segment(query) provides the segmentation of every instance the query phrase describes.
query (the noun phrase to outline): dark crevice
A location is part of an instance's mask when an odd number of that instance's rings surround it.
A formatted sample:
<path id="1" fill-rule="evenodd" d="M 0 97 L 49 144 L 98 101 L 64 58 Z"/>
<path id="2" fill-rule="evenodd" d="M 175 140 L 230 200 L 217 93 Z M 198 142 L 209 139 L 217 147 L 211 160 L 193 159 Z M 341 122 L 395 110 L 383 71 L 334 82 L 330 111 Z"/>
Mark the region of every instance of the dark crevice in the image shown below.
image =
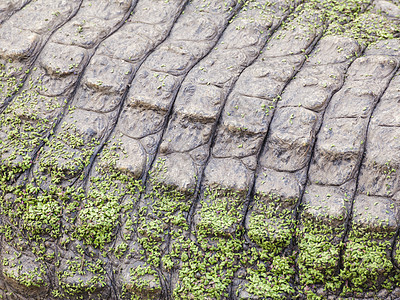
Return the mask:
<path id="1" fill-rule="evenodd" d="M 32 61 L 27 67 L 27 70 L 29 70 L 33 67 L 41 53 L 50 40 L 54 33 L 56 32 L 62 27 L 66 24 L 72 19 L 74 18 L 80 9 L 84 0 L 81 0 L 80 4 L 78 6 L 74 12 L 63 22 L 56 27 L 54 29 L 49 35 L 40 47 Z M 7 108 L 17 95 L 19 95 L 21 90 L 22 90 L 25 85 L 26 81 L 29 77 L 30 73 L 26 73 L 23 77 L 20 82 L 22 84 L 22 88 L 9 97 L 5 98 L 4 102 L 0 105 L 0 114 L 2 114 L 5 110 Z"/>
<path id="2" fill-rule="evenodd" d="M 244 215 L 242 221 L 242 225 L 245 231 L 245 238 L 247 235 L 247 231 L 245 225 L 246 220 L 250 206 L 254 202 L 255 194 L 255 188 L 257 177 L 257 173 L 260 167 L 260 160 L 263 152 L 266 146 L 268 138 L 274 118 L 276 110 L 278 109 L 277 104 L 274 109 L 262 142 L 257 155 L 257 166 L 253 174 L 253 175 L 248 193 L 246 197 Z M 306 62 L 307 58 L 305 58 L 299 67 L 285 83 L 280 92 L 277 96 L 281 96 L 284 92 L 287 86 L 295 79 L 297 74 L 302 70 L 302 68 Z M 313 44 L 307 49 L 309 49 L 306 54 L 307 55 L 312 52 L 318 43 L 318 41 L 322 38 L 323 34 L 321 33 L 315 40 Z M 292 253 L 294 247 L 295 241 L 295 234 L 294 234 L 287 249 L 284 250 L 284 252 L 289 251 L 289 254 Z M 297 264 L 295 264 L 295 275 L 299 274 Z M 294 218 L 297 219 L 296 213 L 294 213 Z M 298 289 L 297 286 L 293 285 L 296 290 Z M 295 173 L 299 170 L 291 172 L 291 173 Z M 298 202 L 295 209 L 295 212 L 299 202 Z M 283 173 L 287 173 L 286 171 L 282 171 Z"/>
<path id="3" fill-rule="evenodd" d="M 206 57 L 214 48 L 215 44 L 220 40 L 229 24 L 229 21 L 225 28 L 221 32 L 217 38 L 215 43 L 203 57 L 196 63 L 184 74 L 184 78 L 182 78 L 178 88 L 174 93 L 172 102 L 170 106 L 162 128 L 162 132 L 155 151 L 151 161 L 146 171 L 142 181 L 144 188 L 146 188 L 147 182 L 149 179 L 149 173 L 156 160 L 157 154 L 167 127 L 169 121 L 172 115 L 174 104 L 180 89 L 186 77 L 192 69 L 196 67 L 202 58 Z M 205 163 L 200 176 L 199 177 L 195 192 L 191 198 L 194 199 L 189 212 L 187 216 L 187 220 L 189 221 L 189 228 L 191 228 L 191 221 L 192 211 L 199 198 L 201 179 L 206 165 Z M 224 106 L 223 104 L 218 115 L 217 121 L 213 127 L 211 135 L 212 139 L 211 143 L 213 143 L 218 122 L 219 119 Z M 169 299 L 172 297 L 172 287 L 171 276 L 166 275 L 168 276 L 168 295 L 165 296 Z M 169 247 L 171 242 L 171 238 L 168 233 L 168 238 L 166 251 L 168 252 Z M 237 5 L 235 9 L 235 12 L 230 19 L 232 19 L 236 14 L 241 6 Z M 270 36 L 281 26 L 282 20 L 270 34 Z M 227 94 L 225 98 L 225 103 L 228 96 L 230 92 L 233 89 L 234 85 L 233 83 L 230 90 Z M 233 287 L 229 286 L 229 291 L 231 298 L 233 292 L 232 288 Z M 143 190 L 145 191 L 139 196 L 139 199 L 142 199 L 147 190 Z M 159 273 L 160 279 L 164 272 L 160 270 L 156 270 Z M 190 236 L 195 239 L 196 245 L 198 241 L 196 237 L 193 237 L 190 232 Z M 243 70 L 241 71 L 237 77 L 238 79 Z M 254 62 L 258 56 L 252 61 Z M 210 160 L 208 156 L 207 161 Z M 266 39 L 268 41 L 270 37 Z"/>
<path id="4" fill-rule="evenodd" d="M 328 118 L 330 119 L 336 119 L 334 120 L 343 119 L 350 119 L 348 120 L 353 119 L 353 120 L 358 119 L 364 119 L 368 118 L 368 115 L 364 115 L 366 116 L 359 116 L 361 117 L 353 116 L 338 116 Z"/>
<path id="5" fill-rule="evenodd" d="M 308 164 L 306 181 L 301 193 L 301 195 L 295 209 L 295 216 L 297 221 L 300 221 L 302 206 L 303 199 L 309 179 L 309 175 L 311 163 L 313 157 L 315 153 L 315 147 L 317 143 L 319 133 L 322 127 L 322 120 L 324 120 L 325 113 L 330 101 L 334 95 L 342 89 L 345 84 L 346 80 L 346 75 L 348 70 L 358 57 L 361 57 L 366 49 L 366 47 L 364 47 L 359 55 L 347 66 L 344 78 L 342 85 L 338 90 L 333 93 L 328 102 L 322 114 L 321 118 L 321 122 L 320 126 L 315 135 L 313 147 Z M 361 160 L 358 164 L 357 179 L 357 183 L 354 194 L 351 204 L 350 212 L 347 214 L 345 224 L 345 230 L 342 239 L 343 244 L 348 234 L 351 215 L 352 214 L 354 199 L 357 192 L 358 182 L 358 175 L 361 168 Z M 340 248 L 338 264 L 337 266 L 336 273 L 337 275 L 343 267 L 343 259 L 344 249 L 343 247 Z M 296 248 L 297 242 L 295 234 L 292 239 L 291 244 L 292 249 Z M 329 186 L 340 186 L 352 180 L 353 179 L 348 179 L 343 183 L 339 185 L 334 185 L 330 184 Z M 296 266 L 295 264 L 297 275 L 298 273 L 298 266 L 296 262 Z M 343 118 L 354 119 L 353 117 L 341 117 Z M 364 140 L 364 153 L 365 151 L 365 142 Z M 340 289 L 344 288 L 342 283 L 342 285 Z M 334 119 L 340 119 L 340 117 Z M 373 114 L 371 112 L 370 116 Z M 295 261 L 297 262 L 297 257 Z"/>
<path id="6" fill-rule="evenodd" d="M 334 96 L 337 93 L 342 89 L 345 84 L 346 80 L 347 79 L 344 79 L 340 88 L 339 88 L 334 92 L 331 95 L 327 102 L 325 110 L 323 110 L 320 116 L 320 125 L 318 129 L 316 130 L 314 139 L 313 140 L 313 146 L 311 152 L 310 157 L 307 164 L 307 175 L 304 187 L 302 190 L 301 196 L 300 196 L 298 204 L 296 206 L 296 219 L 298 220 L 299 214 L 300 216 L 299 210 L 301 210 L 300 206 L 302 203 L 302 199 L 304 195 L 306 188 L 307 184 L 309 181 L 309 171 L 311 164 L 312 159 L 314 156 L 315 151 L 315 147 L 317 143 L 318 137 L 318 135 L 322 127 L 323 120 L 324 120 L 327 109 L 331 100 Z M 345 72 L 344 78 L 346 78 L 347 73 L 350 67 L 354 61 L 358 58 L 354 58 L 352 62 L 348 64 L 348 65 Z M 361 56 L 363 52 L 365 49 L 364 48 L 360 54 L 360 56 Z M 345 183 L 351 180 L 350 179 L 345 182 Z M 329 185 L 332 186 L 337 186 L 335 185 Z M 339 186 L 341 185 L 336 185 Z"/>
<path id="7" fill-rule="evenodd" d="M 327 104 L 325 108 L 320 117 L 321 122 L 319 127 L 317 131 L 315 132 L 315 136 L 313 141 L 313 145 L 312 149 L 310 153 L 310 157 L 307 164 L 306 179 L 303 187 L 297 204 L 294 210 L 295 219 L 299 222 L 300 220 L 302 208 L 301 206 L 303 202 L 303 198 L 307 187 L 307 183 L 309 182 L 309 175 L 311 164 L 312 158 L 314 157 L 315 149 L 317 142 L 319 133 L 322 127 L 322 124 L 328 107 L 330 102 L 334 95 L 340 91 L 345 84 L 346 80 L 346 76 L 347 72 L 352 64 L 356 59 L 355 57 L 352 62 L 347 66 L 344 77 L 341 87 L 334 92 L 327 101 Z M 294 233 L 290 246 L 293 250 L 297 245 L 296 235 Z M 339 261 L 338 266 L 341 262 L 342 253 L 340 253 L 339 257 Z M 298 273 L 298 267 L 297 263 L 295 264 L 297 275 Z M 360 54 L 360 57 L 365 49 L 364 48 Z M 295 261 L 297 262 L 297 256 Z"/>
<path id="8" fill-rule="evenodd" d="M 255 193 L 256 175 L 259 168 L 259 162 L 261 158 L 263 152 L 266 146 L 268 137 L 271 129 L 271 125 L 273 122 L 276 110 L 279 108 L 275 104 L 275 108 L 273 111 L 266 131 L 265 132 L 263 140 L 259 149 L 257 153 L 257 166 L 255 171 L 254 171 L 249 190 L 246 199 L 247 207 L 246 205 L 245 213 L 243 221 L 243 226 L 248 212 L 248 209 L 253 199 L 254 201 Z M 307 59 L 305 57 L 303 61 L 288 80 L 286 81 L 277 97 L 279 98 L 284 92 L 286 88 L 296 76 L 300 71 L 304 65 Z M 320 36 L 316 37 L 313 43 L 309 47 L 305 55 L 307 55 L 313 51 L 316 46 L 318 42 L 322 37 L 322 33 Z M 288 171 L 275 170 L 281 172 L 286 172 Z M 299 170 L 291 172 L 293 173 Z M 276 101 L 279 102 L 279 100 Z"/>
<path id="9" fill-rule="evenodd" d="M 215 144 L 217 134 L 217 130 L 221 122 L 221 117 L 227 100 L 229 96 L 233 90 L 237 81 L 245 70 L 249 67 L 255 62 L 262 52 L 262 51 L 269 43 L 274 36 L 275 33 L 280 29 L 282 24 L 289 18 L 296 7 L 291 7 L 292 11 L 288 10 L 290 11 L 286 15 L 281 18 L 279 22 L 275 26 L 275 28 L 269 28 L 270 32 L 267 38 L 265 44 L 261 48 L 256 57 L 249 63 L 247 67 L 244 67 L 236 77 L 232 83 L 224 98 L 223 102 L 218 113 L 216 120 L 212 128 L 209 144 L 209 152 L 204 164 L 203 164 L 197 181 L 195 194 L 194 200 L 191 206 L 188 217 L 189 217 L 189 226 L 192 227 L 194 213 L 198 203 L 199 203 L 201 196 L 202 183 L 204 175 L 205 170 L 207 166 L 212 155 L 212 150 Z M 246 213 L 248 205 L 244 204 Z M 246 197 L 245 203 L 248 202 Z M 242 223 L 245 219 L 244 216 Z"/>
<path id="10" fill-rule="evenodd" d="M 212 51 L 223 35 L 226 29 L 229 25 L 231 20 L 236 16 L 241 7 L 241 1 L 238 1 L 230 17 L 228 19 L 230 20 L 226 24 L 224 29 L 220 32 L 218 36 L 216 37 L 215 42 L 204 55 L 203 57 L 199 58 L 197 62 L 190 67 L 185 73 L 181 79 L 178 87 L 175 91 L 172 97 L 172 101 L 171 102 L 167 113 L 164 119 L 161 136 L 157 142 L 157 145 L 155 149 L 153 157 L 152 157 L 149 165 L 145 168 L 142 178 L 144 188 L 148 182 L 149 172 L 152 168 L 155 162 L 159 148 L 162 142 L 163 137 L 167 128 L 170 117 L 171 118 L 174 106 L 177 96 L 186 77 L 190 72 L 193 69 L 198 65 L 200 61 L 209 55 Z"/>
<path id="11" fill-rule="evenodd" d="M 135 72 L 132 73 L 121 101 L 115 123 L 109 133 L 100 146 L 96 150 L 91 157 L 89 165 L 86 169 L 86 173 L 83 181 L 83 185 L 86 189 L 89 180 L 90 174 L 94 164 L 95 160 L 104 148 L 112 135 L 117 125 L 121 113 L 129 93 L 130 87 L 134 79 L 137 72 L 148 58 L 162 43 L 166 41 L 170 34 L 175 23 L 181 14 L 182 13 L 177 13 L 172 26 L 170 27 L 169 32 L 162 41 L 150 51 L 149 51 L 136 68 Z M 170 299 L 172 294 L 171 287 L 171 276 L 165 276 L 165 275 L 161 268 L 157 268 L 156 271 L 161 282 L 162 290 L 161 299 Z M 150 169 L 144 171 L 142 175 L 142 186 L 144 189 L 137 197 L 139 200 L 134 207 L 138 207 L 140 199 L 142 199 L 146 191 L 145 189 L 148 177 L 146 175 Z M 210 49 L 204 57 L 212 50 L 219 40 L 227 26 L 221 32 L 215 41 L 214 45 Z M 167 246 L 166 251 L 168 251 L 171 242 L 171 238 L 169 234 L 167 234 Z M 191 2 L 188 1 L 182 6 L 181 11 Z M 172 111 L 172 105 L 171 105 L 167 115 L 169 116 Z M 134 223 L 136 228 L 139 221 L 137 217 Z M 173 102 L 175 99 L 179 89 L 178 88 L 173 97 Z M 185 77 L 196 64 L 186 72 Z M 237 11 L 239 7 L 238 3 L 234 11 Z M 232 13 L 230 19 L 236 14 Z M 167 123 L 165 123 L 163 128 L 165 128 Z M 157 150 L 160 144 L 160 142 L 157 146 Z M 184 78 L 180 81 L 183 82 Z M 199 58 L 200 61 L 203 58 Z M 166 121 L 168 121 L 167 117 Z M 162 129 L 163 133 L 164 129 Z M 154 162 L 154 158 L 152 162 Z M 74 183 L 76 183 L 77 179 Z"/>
<path id="12" fill-rule="evenodd" d="M 26 6 L 32 2 L 32 0 L 30 0 L 28 1 L 20 7 L 16 9 L 14 9 L 8 12 L 4 18 L 2 19 L 0 19 L 0 25 L 2 24 L 11 18 L 14 14 L 19 12 L 20 10 L 24 9 L 25 5 Z"/>
<path id="13" fill-rule="evenodd" d="M 362 162 L 364 161 L 366 153 L 366 146 L 369 128 L 370 124 L 373 114 L 373 112 L 390 84 L 391 80 L 396 72 L 397 71 L 394 71 L 392 76 L 387 85 L 383 90 L 381 94 L 378 96 L 369 115 L 364 137 L 363 142 L 364 140 L 363 147 L 363 151 L 361 154 L 357 163 L 357 167 L 355 169 L 355 174 L 356 184 L 353 197 L 352 196 L 351 203 L 351 208 L 347 218 L 346 223 L 345 234 L 343 240 L 344 241 L 347 236 L 347 235 L 350 230 L 352 218 L 353 208 L 354 201 L 357 194 L 359 180 L 359 176 L 362 166 Z"/>
<path id="14" fill-rule="evenodd" d="M 85 176 L 83 180 L 83 186 L 87 185 L 91 170 L 94 164 L 96 157 L 100 154 L 104 147 L 107 143 L 112 135 L 118 123 L 118 121 L 123 109 L 130 90 L 130 87 L 135 77 L 137 72 L 150 55 L 164 42 L 165 42 L 170 35 L 171 32 L 176 20 L 178 19 L 185 7 L 190 1 L 186 1 L 184 5 L 180 9 L 180 11 L 176 14 L 168 33 L 159 43 L 159 44 L 154 46 L 154 48 L 149 51 L 136 67 L 136 69 L 131 75 L 129 79 L 119 105 L 115 123 L 113 124 L 106 137 L 99 147 L 95 151 L 92 155 L 90 159 L 89 165 L 86 167 Z M 78 179 L 78 177 L 74 183 L 75 184 Z"/>
<path id="15" fill-rule="evenodd" d="M 95 161 L 102 151 L 112 135 L 118 123 L 118 121 L 123 109 L 130 90 L 131 85 L 138 71 L 150 55 L 164 42 L 168 39 L 175 23 L 185 8 L 185 7 L 190 1 L 186 1 L 181 7 L 179 11 L 175 15 L 175 17 L 169 28 L 168 34 L 144 56 L 136 66 L 129 79 L 119 105 L 117 115 L 114 123 L 103 141 L 100 145 L 94 152 L 91 156 L 90 161 L 88 165 L 83 172 L 85 172 L 84 178 L 82 181 L 82 185 L 86 191 L 86 189 L 89 182 L 89 177 Z M 168 294 L 169 291 L 165 291 L 168 285 L 163 281 L 164 276 L 160 270 L 154 270 L 157 272 L 160 279 L 162 283 L 163 294 Z M 144 192 L 140 192 L 137 199 L 141 199 L 141 197 Z M 76 179 L 73 184 L 74 184 L 78 181 L 80 176 L 78 175 Z M 117 299 L 119 294 L 114 288 Z M 136 230 L 138 220 L 134 222 Z M 134 208 L 137 207 L 138 203 L 134 203 Z M 130 62 L 131 64 L 135 64 L 135 62 Z M 112 275 L 114 279 L 114 271 Z M 118 228 L 117 232 L 121 231 Z"/>
<path id="16" fill-rule="evenodd" d="M 109 34 L 98 42 L 96 46 L 92 48 L 92 52 L 87 60 L 86 64 L 83 68 L 81 73 L 80 73 L 76 82 L 75 81 L 75 86 L 73 91 L 68 99 L 67 103 L 66 103 L 63 111 L 56 117 L 55 122 L 53 128 L 53 133 L 55 133 L 57 128 L 61 122 L 63 114 L 67 111 L 68 107 L 71 103 L 71 102 L 75 95 L 86 68 L 101 42 L 103 41 L 117 31 L 125 22 L 130 16 L 132 12 L 136 5 L 137 1 L 132 1 L 131 7 L 120 22 L 112 29 L 111 29 Z M 43 140 L 38 147 L 34 151 L 31 159 L 34 163 L 37 158 L 39 151 L 44 147 L 45 143 Z M 28 181 L 29 175 L 32 171 L 34 164 L 32 163 L 29 169 L 19 176 L 26 174 L 24 179 L 25 183 Z M 111 293 L 113 290 L 116 294 L 115 288 L 116 284 L 112 280 L 110 277 L 109 272 L 106 272 L 106 275 L 109 279 L 111 283 Z M 55 243 L 55 248 L 57 253 L 59 247 L 58 243 Z M 50 138 L 52 134 L 48 132 L 46 138 Z M 46 267 L 50 264 L 46 263 Z M 107 264 L 111 264 L 108 261 Z"/>
<path id="17" fill-rule="evenodd" d="M 166 292 L 164 293 L 165 297 L 160 299 L 172 299 L 171 294 L 172 296 L 173 291 L 172 290 L 172 281 L 171 283 L 172 277 L 171 279 L 172 275 L 170 272 L 163 272 L 163 264 L 162 259 L 160 263 L 160 268 L 156 271 L 159 273 L 160 279 L 161 277 L 165 278 L 165 283 L 166 281 L 165 288 Z M 165 251 L 168 253 L 169 252 L 169 248 L 171 244 L 171 237 L 170 228 L 168 228 L 167 239 L 167 243 Z M 164 255 L 166 254 L 165 252 Z"/>
<path id="18" fill-rule="evenodd" d="M 112 272 L 106 272 L 106 276 L 107 276 L 110 282 L 111 286 L 111 290 L 110 292 L 112 296 L 111 295 L 111 299 L 118 299 L 117 285 L 114 276 L 114 272 L 110 271 Z M 111 269 L 112 271 L 112 268 Z"/>
<path id="19" fill-rule="evenodd" d="M 202 166 L 199 177 L 197 181 L 196 188 L 193 199 L 195 200 L 191 204 L 188 216 L 189 228 L 193 228 L 193 217 L 197 206 L 200 200 L 201 196 L 202 180 L 203 182 L 204 174 L 205 170 L 212 155 L 212 150 L 214 146 L 217 134 L 217 130 L 220 124 L 222 114 L 227 100 L 230 94 L 233 90 L 237 81 L 246 68 L 252 65 L 257 59 L 262 51 L 260 51 L 256 57 L 245 67 L 241 71 L 236 77 L 234 81 L 231 85 L 219 110 L 217 117 L 217 119 L 212 128 L 210 142 L 209 152 L 205 162 Z M 271 31 L 262 49 L 264 49 L 274 35 L 276 31 L 280 29 L 283 22 L 290 16 L 291 12 L 290 12 L 280 20 L 280 21 Z M 246 222 L 245 221 L 245 217 L 247 214 L 250 191 L 250 189 L 248 189 L 244 207 L 245 213 L 243 216 L 242 223 Z M 228 289 L 229 295 L 229 299 L 235 299 L 234 293 L 233 282 L 230 282 Z M 313 49 L 322 35 L 321 33 L 313 42 L 309 48 Z M 246 240 L 244 234 L 239 237 L 244 243 Z M 198 243 L 196 236 L 192 236 L 192 234 L 190 231 L 190 236 L 195 239 L 196 243 Z M 298 71 L 296 71 L 292 77 L 293 78 Z M 305 60 L 304 60 L 299 69 L 301 68 Z M 254 188 L 254 181 L 252 185 Z M 289 80 L 284 87 L 288 84 Z M 308 53 L 312 51 L 310 49 Z M 165 131 L 164 129 L 163 135 Z M 157 151 L 158 153 L 158 146 Z"/>
<path id="20" fill-rule="evenodd" d="M 399 237 L 400 231 L 400 227 L 399 225 L 393 238 L 393 240 L 391 246 L 390 256 L 392 264 L 399 270 L 400 270 L 400 266 L 398 261 L 394 258 L 394 252 L 396 245 L 397 242 Z"/>
<path id="21" fill-rule="evenodd" d="M 50 40 L 50 39 L 55 32 L 75 17 L 79 10 L 84 0 L 81 0 L 80 4 L 76 10 L 65 22 L 61 24 L 51 33 L 46 41 L 42 46 L 42 47 L 30 65 L 28 69 L 31 69 L 40 55 L 41 52 Z M 22 80 L 23 85 L 21 89 L 9 98 L 9 101 L 6 99 L 4 103 L 0 107 L 0 113 L 1 115 L 4 111 L 12 101 L 20 92 L 23 88 L 27 79 L 30 77 L 28 73 Z M 19 174 L 15 176 L 15 182 L 18 182 L 22 177 L 22 182 L 26 181 L 33 168 L 34 164 L 33 162 L 30 167 L 24 172 Z M 37 148 L 33 151 L 31 159 L 34 163 L 41 148 L 44 146 L 45 142 L 42 141 Z M 46 137 L 48 138 L 51 134 L 47 134 Z M 59 115 L 56 119 L 60 117 Z M 81 74 L 80 76 L 77 78 L 80 78 Z"/>
<path id="22" fill-rule="evenodd" d="M 118 29 L 122 27 L 125 22 L 130 16 L 132 12 L 136 5 L 137 1 L 133 0 L 130 8 L 120 22 L 112 29 L 110 31 L 108 35 L 98 41 L 97 43 L 92 49 L 88 50 L 89 54 L 87 60 L 74 84 L 73 90 L 64 106 L 63 110 L 61 111 L 55 119 L 55 121 L 51 131 L 46 136 L 43 140 L 49 140 L 56 132 L 59 126 L 66 115 L 70 105 L 73 100 L 74 99 L 86 69 L 99 46 L 102 42 L 114 34 Z M 35 162 L 41 149 L 45 146 L 46 142 L 42 141 L 39 146 L 35 149 L 31 161 Z M 35 164 L 31 164 L 30 168 L 25 172 L 29 176 Z M 72 182 L 74 184 L 76 180 Z M 79 173 L 77 176 L 81 175 Z"/>
<path id="23" fill-rule="evenodd" d="M 400 125 L 392 125 L 380 124 L 376 126 L 379 126 L 377 127 L 392 128 L 400 128 Z"/>
<path id="24" fill-rule="evenodd" d="M 293 210 L 293 214 L 292 215 L 295 220 L 299 221 L 301 206 L 308 180 L 309 180 L 308 176 L 312 158 L 314 152 L 318 134 L 322 126 L 323 121 L 325 113 L 330 101 L 337 92 L 340 91 L 344 84 L 346 79 L 345 75 L 342 85 L 331 93 L 330 98 L 325 102 L 327 102 L 322 110 L 318 112 L 310 109 L 309 110 L 320 114 L 319 120 L 320 120 L 319 128 L 315 132 L 312 149 L 310 155 L 308 162 L 306 165 L 306 179 L 299 198 Z M 255 185 L 257 177 L 257 173 L 260 167 L 260 159 L 263 152 L 266 146 L 270 130 L 271 125 L 275 116 L 275 112 L 278 108 L 277 106 L 272 113 L 272 116 L 268 126 L 268 128 L 263 140 L 262 145 L 257 155 L 257 167 L 253 177 L 252 184 L 247 197 L 248 197 L 246 212 L 243 221 L 243 227 L 245 222 L 249 207 L 254 200 L 255 194 Z M 293 233 L 292 238 L 288 247 L 284 252 L 289 252 L 289 255 L 292 254 L 297 244 L 296 233 Z M 293 79 L 295 79 L 297 74 L 303 66 L 306 60 L 304 60 L 302 64 L 299 68 L 286 83 L 282 89 L 279 95 L 283 94 L 286 88 Z M 297 255 L 296 253 L 295 264 L 295 276 L 298 276 L 299 272 L 297 261 Z M 315 48 L 316 44 L 314 44 L 312 49 L 306 54 L 308 55 Z M 320 35 L 318 40 L 322 38 L 325 30 L 324 29 L 321 35 Z M 351 64 L 350 62 L 346 69 L 346 73 Z M 367 10 L 371 3 L 364 9 Z M 295 286 L 296 290 L 299 288 Z M 331 64 L 325 64 L 328 65 L 333 65 Z M 297 226 L 296 224 L 293 226 Z"/>
<path id="25" fill-rule="evenodd" d="M 355 175 L 355 179 L 356 181 L 355 186 L 354 193 L 351 199 L 350 206 L 350 210 L 347 216 L 345 226 L 345 231 L 343 237 L 342 242 L 345 242 L 346 238 L 347 238 L 352 227 L 353 211 L 355 199 L 357 195 L 358 188 L 360 176 L 360 172 L 366 155 L 366 147 L 368 136 L 369 129 L 373 113 L 390 84 L 396 73 L 399 68 L 399 62 L 396 68 L 390 78 L 386 86 L 377 98 L 371 110 L 368 121 L 365 131 L 364 137 L 363 150 L 357 163 Z M 345 250 L 343 246 L 340 252 L 339 261 L 339 270 L 343 268 L 343 255 Z M 391 258 L 392 262 L 394 259 L 392 255 L 393 251 L 393 247 L 396 239 L 394 239 L 392 243 Z M 400 225 L 395 233 L 395 237 L 398 235 L 398 231 L 400 230 Z"/>

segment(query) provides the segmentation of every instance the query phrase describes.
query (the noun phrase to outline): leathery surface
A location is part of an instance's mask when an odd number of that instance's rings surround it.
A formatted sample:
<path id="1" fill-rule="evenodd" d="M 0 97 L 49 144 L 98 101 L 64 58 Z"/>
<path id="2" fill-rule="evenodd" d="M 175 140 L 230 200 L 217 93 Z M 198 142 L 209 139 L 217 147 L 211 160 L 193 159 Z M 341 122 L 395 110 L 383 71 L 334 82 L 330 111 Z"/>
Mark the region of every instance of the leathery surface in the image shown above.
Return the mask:
<path id="1" fill-rule="evenodd" d="M 400 299 L 400 3 L 396 0 L 248 0 L 6 0 L 0 3 L 0 299 L 393 299 Z"/>

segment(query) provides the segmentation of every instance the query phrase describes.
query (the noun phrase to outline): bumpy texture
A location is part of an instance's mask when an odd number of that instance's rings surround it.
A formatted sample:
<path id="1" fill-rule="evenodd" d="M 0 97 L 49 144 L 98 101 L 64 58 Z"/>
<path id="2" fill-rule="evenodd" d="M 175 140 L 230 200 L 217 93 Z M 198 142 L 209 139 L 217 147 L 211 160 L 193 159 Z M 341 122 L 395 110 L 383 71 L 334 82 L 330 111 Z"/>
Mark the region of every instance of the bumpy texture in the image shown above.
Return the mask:
<path id="1" fill-rule="evenodd" d="M 396 0 L 238 0 L 4 0 L 0 5 L 0 299 L 384 299 L 400 299 L 400 95 L 400 2 Z"/>

